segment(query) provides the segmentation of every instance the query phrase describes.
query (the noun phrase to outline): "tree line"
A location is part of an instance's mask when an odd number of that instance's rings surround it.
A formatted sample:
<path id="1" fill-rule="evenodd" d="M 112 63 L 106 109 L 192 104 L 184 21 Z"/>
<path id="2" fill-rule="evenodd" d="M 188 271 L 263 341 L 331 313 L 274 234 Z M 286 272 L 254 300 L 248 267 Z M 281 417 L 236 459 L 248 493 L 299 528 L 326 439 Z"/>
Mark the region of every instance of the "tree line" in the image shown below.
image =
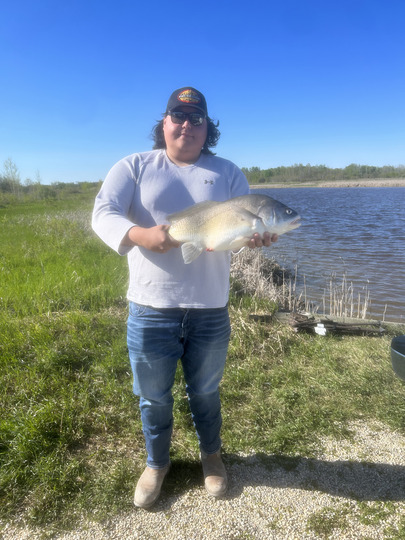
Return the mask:
<path id="1" fill-rule="evenodd" d="M 370 178 L 370 179 L 389 178 L 405 178 L 405 166 L 401 165 L 397 167 L 391 166 L 386 166 L 380 167 L 365 165 L 351 164 L 344 168 L 329 168 L 324 165 L 319 165 L 313 166 L 309 164 L 305 165 L 301 164 L 295 164 L 291 166 L 284 166 L 266 169 L 261 169 L 258 167 L 242 168 L 243 173 L 245 174 L 250 184 L 285 183 L 295 183 L 313 181 L 350 180 Z"/>
<path id="2" fill-rule="evenodd" d="M 283 166 L 261 170 L 259 167 L 241 168 L 251 185 L 278 183 L 295 183 L 313 181 L 344 180 L 371 178 L 405 178 L 405 166 L 401 165 L 397 167 L 391 166 L 380 167 L 365 165 L 351 164 L 344 168 L 329 168 L 324 165 L 309 165 L 296 164 L 291 166 Z M 4 163 L 3 171 L 0 175 L 0 203 L 5 204 L 30 200 L 42 200 L 63 199 L 81 194 L 96 194 L 101 184 L 101 179 L 97 182 L 55 182 L 50 185 L 43 185 L 38 172 L 35 181 L 27 179 L 22 183 L 18 167 L 11 159 L 7 159 Z"/>
<path id="3" fill-rule="evenodd" d="M 11 159 L 7 159 L 4 163 L 3 171 L 0 175 L 0 204 L 6 204 L 37 200 L 50 200 L 65 199 L 79 195 L 84 195 L 95 196 L 99 189 L 102 181 L 94 182 L 85 181 L 81 182 L 55 182 L 50 185 L 46 185 L 42 184 L 38 173 L 34 181 L 28 178 L 22 183 L 17 165 Z"/>

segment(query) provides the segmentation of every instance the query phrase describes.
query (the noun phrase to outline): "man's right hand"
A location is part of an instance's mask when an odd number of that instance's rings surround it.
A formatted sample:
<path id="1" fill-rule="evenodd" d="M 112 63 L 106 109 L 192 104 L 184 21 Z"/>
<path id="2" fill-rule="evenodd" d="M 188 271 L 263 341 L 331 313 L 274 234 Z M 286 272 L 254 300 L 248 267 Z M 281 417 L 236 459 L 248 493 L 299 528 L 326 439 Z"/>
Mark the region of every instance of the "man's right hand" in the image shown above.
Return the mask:
<path id="1" fill-rule="evenodd" d="M 145 228 L 136 226 L 132 227 L 128 232 L 122 243 L 124 245 L 136 245 L 157 253 L 165 253 L 171 249 L 179 247 L 181 244 L 173 239 L 169 234 L 170 225 L 159 225 L 148 228 Z"/>

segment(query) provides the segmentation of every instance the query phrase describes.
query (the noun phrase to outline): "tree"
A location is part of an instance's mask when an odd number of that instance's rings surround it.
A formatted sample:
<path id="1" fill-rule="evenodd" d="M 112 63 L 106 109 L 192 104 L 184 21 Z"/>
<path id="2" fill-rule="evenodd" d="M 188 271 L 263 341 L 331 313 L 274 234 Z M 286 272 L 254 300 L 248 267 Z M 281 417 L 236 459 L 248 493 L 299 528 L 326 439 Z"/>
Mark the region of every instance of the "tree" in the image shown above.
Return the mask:
<path id="1" fill-rule="evenodd" d="M 2 176 L 0 180 L 0 190 L 4 192 L 8 192 L 14 195 L 19 195 L 21 186 L 20 175 L 18 169 L 16 165 L 9 157 L 4 163 L 4 171 Z"/>

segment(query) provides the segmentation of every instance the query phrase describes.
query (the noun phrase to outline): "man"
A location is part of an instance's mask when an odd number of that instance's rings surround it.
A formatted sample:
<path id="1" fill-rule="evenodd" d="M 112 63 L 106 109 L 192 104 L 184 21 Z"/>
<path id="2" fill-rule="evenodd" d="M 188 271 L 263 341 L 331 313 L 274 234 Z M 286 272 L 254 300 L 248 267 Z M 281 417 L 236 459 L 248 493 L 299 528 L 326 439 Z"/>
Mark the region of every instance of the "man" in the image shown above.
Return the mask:
<path id="1" fill-rule="evenodd" d="M 184 87 L 173 92 L 169 99 L 164 117 L 154 128 L 155 150 L 131 155 L 121 160 L 110 170 L 96 199 L 93 215 L 93 228 L 103 241 L 120 254 L 128 256 L 130 276 L 128 292 L 129 308 L 127 339 L 130 360 L 134 378 L 133 392 L 140 397 L 140 408 L 147 453 L 147 465 L 136 486 L 134 505 L 148 509 L 157 499 L 170 465 L 169 453 L 173 420 L 172 411 L 173 405 L 172 390 L 178 359 L 182 362 L 189 403 L 199 442 L 206 489 L 214 498 L 224 495 L 227 488 L 227 477 L 220 453 L 221 408 L 218 387 L 223 374 L 230 333 L 228 310 L 230 252 L 204 253 L 189 265 L 184 264 L 178 242 L 171 238 L 167 219 L 168 215 L 205 200 L 223 201 L 249 192 L 248 182 L 240 170 L 231 162 L 215 156 L 210 150 L 216 143 L 220 135 L 217 127 L 209 117 L 205 98 L 202 93 L 191 87 Z M 269 246 L 277 238 L 266 233 L 263 238 L 256 234 L 248 243 L 249 247 Z"/>

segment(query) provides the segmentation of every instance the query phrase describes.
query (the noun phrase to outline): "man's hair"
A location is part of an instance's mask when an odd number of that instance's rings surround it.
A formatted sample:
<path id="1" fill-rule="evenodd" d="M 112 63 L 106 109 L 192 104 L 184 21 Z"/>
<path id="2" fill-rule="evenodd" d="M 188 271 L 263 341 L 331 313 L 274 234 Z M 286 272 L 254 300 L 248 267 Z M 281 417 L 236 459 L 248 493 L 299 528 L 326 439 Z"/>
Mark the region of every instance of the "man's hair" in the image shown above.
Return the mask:
<path id="1" fill-rule="evenodd" d="M 207 137 L 205 142 L 202 148 L 202 153 L 205 154 L 215 155 L 216 154 L 209 149 L 215 147 L 220 137 L 220 132 L 218 128 L 219 122 L 215 123 L 207 116 Z M 166 149 L 166 143 L 164 138 L 163 127 L 163 118 L 153 127 L 151 135 L 154 142 L 153 150 L 162 149 Z"/>

